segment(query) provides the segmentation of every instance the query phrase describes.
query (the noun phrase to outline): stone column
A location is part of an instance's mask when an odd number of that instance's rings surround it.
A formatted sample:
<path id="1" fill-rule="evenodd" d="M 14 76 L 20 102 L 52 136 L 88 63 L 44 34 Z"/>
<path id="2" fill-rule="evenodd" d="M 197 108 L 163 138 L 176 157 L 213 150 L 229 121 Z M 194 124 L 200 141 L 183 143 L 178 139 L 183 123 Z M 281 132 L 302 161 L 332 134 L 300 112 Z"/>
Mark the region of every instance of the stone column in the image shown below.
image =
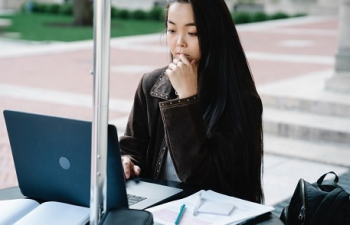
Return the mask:
<path id="1" fill-rule="evenodd" d="M 331 78 L 326 81 L 326 88 L 335 91 L 350 92 L 350 0 L 341 0 L 339 13 L 338 44 L 338 51 L 335 57 L 336 62 L 335 63 L 335 72 Z"/>

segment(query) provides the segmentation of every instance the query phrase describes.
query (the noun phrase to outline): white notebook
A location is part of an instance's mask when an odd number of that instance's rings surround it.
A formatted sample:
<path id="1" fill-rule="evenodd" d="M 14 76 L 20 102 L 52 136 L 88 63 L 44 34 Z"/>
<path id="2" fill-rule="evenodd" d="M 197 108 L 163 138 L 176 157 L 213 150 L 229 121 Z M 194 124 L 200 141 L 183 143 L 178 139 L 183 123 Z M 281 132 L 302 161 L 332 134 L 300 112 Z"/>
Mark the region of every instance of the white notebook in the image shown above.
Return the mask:
<path id="1" fill-rule="evenodd" d="M 86 207 L 77 206 L 69 204 L 57 202 L 47 202 L 40 204 L 34 200 L 28 199 L 16 199 L 12 200 L 4 200 L 0 201 L 0 224 L 28 225 L 48 225 L 46 224 L 55 225 L 67 225 L 65 224 L 77 225 L 86 224 L 89 220 L 90 209 Z"/>

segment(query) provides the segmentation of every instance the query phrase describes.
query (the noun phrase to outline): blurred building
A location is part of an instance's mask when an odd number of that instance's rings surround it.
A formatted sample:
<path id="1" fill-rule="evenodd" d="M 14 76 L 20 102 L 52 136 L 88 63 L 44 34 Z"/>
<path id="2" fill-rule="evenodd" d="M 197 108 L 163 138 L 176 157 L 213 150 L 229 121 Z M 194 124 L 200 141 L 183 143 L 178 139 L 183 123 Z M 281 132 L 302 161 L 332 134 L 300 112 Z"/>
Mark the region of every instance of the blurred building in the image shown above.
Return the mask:
<path id="1" fill-rule="evenodd" d="M 230 10 L 240 9 L 257 11 L 258 10 L 263 11 L 268 13 L 272 13 L 278 11 L 294 14 L 295 13 L 304 13 L 312 15 L 336 15 L 338 12 L 339 4 L 340 0 L 225 0 Z M 111 4 L 116 7 L 121 8 L 132 10 L 139 9 L 148 10 L 155 6 L 163 6 L 167 0 L 111 0 Z M 23 3 L 32 1 L 46 3 L 61 3 L 73 0 L 0 0 L 0 10 L 19 10 L 23 4 Z"/>
<path id="2" fill-rule="evenodd" d="M 305 13 L 309 15 L 337 15 L 339 10 L 340 0 L 263 0 L 259 2 L 264 2 L 266 12 L 273 12 L 280 11 L 293 14 L 296 13 Z"/>
<path id="3" fill-rule="evenodd" d="M 111 4 L 116 7 L 121 8 L 132 10 L 138 9 L 149 10 L 155 6 L 164 6 L 166 2 L 166 0 L 111 0 Z"/>
<path id="4" fill-rule="evenodd" d="M 0 0 L 0 10 L 19 10 L 25 2 L 34 2 L 51 3 L 62 3 L 66 1 L 64 0 Z"/>

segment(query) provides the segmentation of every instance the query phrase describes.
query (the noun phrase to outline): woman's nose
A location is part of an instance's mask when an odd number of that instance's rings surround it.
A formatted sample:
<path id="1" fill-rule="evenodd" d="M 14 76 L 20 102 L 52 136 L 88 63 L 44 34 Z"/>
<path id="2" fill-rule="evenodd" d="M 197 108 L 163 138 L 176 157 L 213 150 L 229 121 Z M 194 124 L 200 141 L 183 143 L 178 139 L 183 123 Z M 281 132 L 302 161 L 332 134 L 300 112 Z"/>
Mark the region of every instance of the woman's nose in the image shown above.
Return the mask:
<path id="1" fill-rule="evenodd" d="M 186 43 L 182 35 L 180 35 L 177 40 L 177 46 L 181 47 L 185 47 Z"/>

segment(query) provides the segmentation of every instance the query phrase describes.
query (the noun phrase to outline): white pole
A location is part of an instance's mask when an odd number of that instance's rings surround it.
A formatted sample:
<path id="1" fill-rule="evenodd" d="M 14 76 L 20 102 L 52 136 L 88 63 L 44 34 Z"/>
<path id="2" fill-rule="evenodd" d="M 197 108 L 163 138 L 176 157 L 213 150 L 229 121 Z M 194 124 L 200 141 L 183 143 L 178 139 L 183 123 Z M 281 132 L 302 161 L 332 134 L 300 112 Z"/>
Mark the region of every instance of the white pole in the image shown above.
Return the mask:
<path id="1" fill-rule="evenodd" d="M 110 0 L 95 0 L 94 3 L 94 72 L 93 70 L 94 78 L 93 118 L 92 125 L 92 138 L 91 161 L 91 182 L 90 205 L 90 225 L 97 225 L 99 222 L 106 209 L 106 171 L 107 153 L 108 121 L 109 84 L 109 72 L 110 54 L 109 50 L 110 38 L 110 4 L 111 6 Z"/>
<path id="2" fill-rule="evenodd" d="M 349 66 L 350 58 L 350 27 L 349 23 L 350 19 L 350 0 L 341 0 L 340 3 L 339 17 L 338 40 L 338 49 L 337 53 L 335 57 L 335 70 L 333 76 L 329 78 L 326 82 L 326 89 L 333 91 L 336 91 L 346 93 L 350 93 L 350 64 Z"/>

